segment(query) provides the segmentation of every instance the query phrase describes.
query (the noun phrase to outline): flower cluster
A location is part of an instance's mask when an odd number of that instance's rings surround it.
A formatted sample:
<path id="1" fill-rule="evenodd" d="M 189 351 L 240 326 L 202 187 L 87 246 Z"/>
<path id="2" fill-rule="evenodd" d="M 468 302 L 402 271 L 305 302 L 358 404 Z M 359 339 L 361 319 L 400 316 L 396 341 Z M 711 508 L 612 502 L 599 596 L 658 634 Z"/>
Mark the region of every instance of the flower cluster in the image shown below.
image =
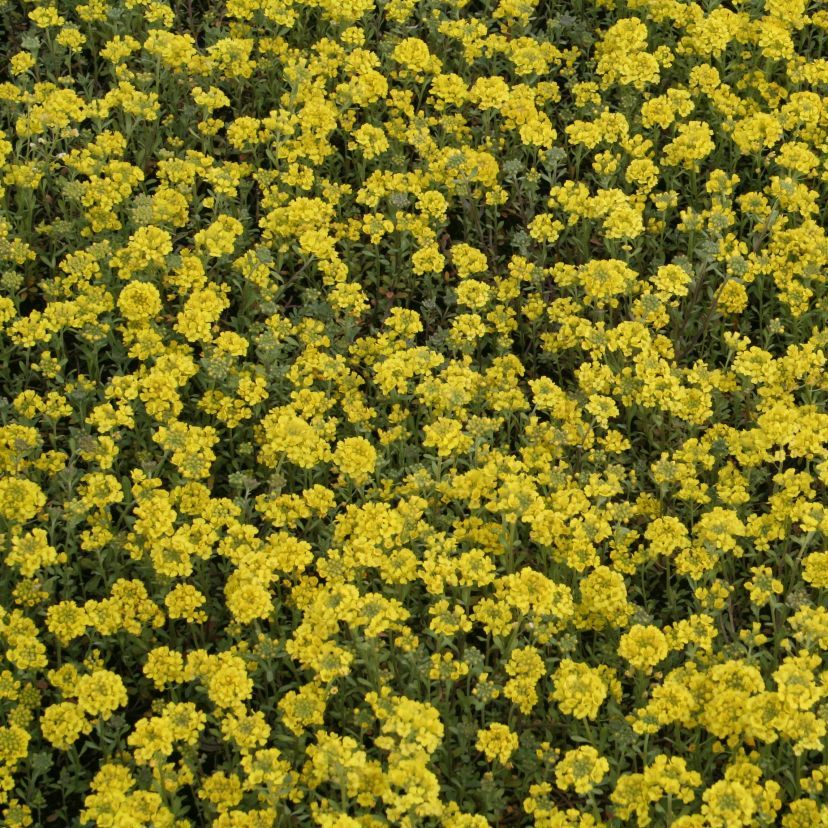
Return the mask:
<path id="1" fill-rule="evenodd" d="M 0 556 L 0 818 L 4 825 L 453 828 L 650 825 L 807 828 L 828 824 L 828 65 L 828 14 L 818 1 L 448 0 L 126 0 L 0 2 Z"/>

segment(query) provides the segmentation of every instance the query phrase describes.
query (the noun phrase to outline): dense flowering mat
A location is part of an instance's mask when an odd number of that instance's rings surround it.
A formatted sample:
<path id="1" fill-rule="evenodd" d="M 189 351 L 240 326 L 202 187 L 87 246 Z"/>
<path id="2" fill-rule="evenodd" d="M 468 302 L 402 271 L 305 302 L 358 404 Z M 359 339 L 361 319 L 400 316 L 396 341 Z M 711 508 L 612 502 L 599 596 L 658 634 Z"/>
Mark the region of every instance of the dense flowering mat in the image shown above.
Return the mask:
<path id="1" fill-rule="evenodd" d="M 227 0 L 0 1 L 0 650 L 0 805 L 7 826 L 323 826 L 327 828 L 648 825 L 811 828 L 828 825 L 828 429 L 826 357 L 828 302 L 828 10 L 805 0 Z"/>

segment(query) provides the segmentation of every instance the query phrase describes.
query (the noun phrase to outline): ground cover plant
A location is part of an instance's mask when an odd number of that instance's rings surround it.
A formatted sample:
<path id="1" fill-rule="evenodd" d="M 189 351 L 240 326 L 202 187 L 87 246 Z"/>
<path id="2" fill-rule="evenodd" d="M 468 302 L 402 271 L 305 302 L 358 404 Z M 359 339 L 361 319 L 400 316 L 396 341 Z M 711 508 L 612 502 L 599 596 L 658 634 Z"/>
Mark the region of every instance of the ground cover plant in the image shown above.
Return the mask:
<path id="1" fill-rule="evenodd" d="M 0 0 L 0 807 L 5 825 L 429 827 L 650 825 L 808 828 L 828 824 L 828 425 L 826 363 L 828 303 L 828 10 L 805 0 L 171 0 Z"/>

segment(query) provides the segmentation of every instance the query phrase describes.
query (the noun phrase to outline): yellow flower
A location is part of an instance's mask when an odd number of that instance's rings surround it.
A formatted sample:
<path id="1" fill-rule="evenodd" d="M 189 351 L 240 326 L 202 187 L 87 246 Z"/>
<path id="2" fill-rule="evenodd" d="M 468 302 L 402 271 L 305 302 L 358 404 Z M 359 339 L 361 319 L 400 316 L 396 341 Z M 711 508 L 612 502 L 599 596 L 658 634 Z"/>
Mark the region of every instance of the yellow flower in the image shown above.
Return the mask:
<path id="1" fill-rule="evenodd" d="M 80 736 L 91 732 L 93 726 L 83 715 L 78 705 L 72 702 L 63 702 L 46 707 L 40 718 L 40 728 L 45 739 L 58 749 L 67 750 L 75 743 Z"/>
<path id="2" fill-rule="evenodd" d="M 583 663 L 579 663 L 567 658 L 563 660 L 552 675 L 554 689 L 551 696 L 557 703 L 563 713 L 581 719 L 594 719 L 607 696 L 608 688 L 605 679 L 599 670 Z"/>
<path id="3" fill-rule="evenodd" d="M 749 790 L 739 782 L 726 780 L 720 780 L 704 791 L 701 813 L 705 818 L 706 824 L 714 828 L 726 828 L 752 825 L 756 807 L 756 803 Z"/>
<path id="4" fill-rule="evenodd" d="M 7 476 L 0 479 L 0 517 L 12 523 L 24 523 L 32 519 L 46 503 L 46 496 L 37 484 L 27 479 L 13 476 Z"/>
<path id="5" fill-rule="evenodd" d="M 113 714 L 115 710 L 126 705 L 128 700 L 126 688 L 121 677 L 110 670 L 100 669 L 80 678 L 77 683 L 76 692 L 78 700 L 78 707 L 89 716 L 107 719 Z"/>
<path id="6" fill-rule="evenodd" d="M 427 273 L 437 273 L 441 272 L 445 266 L 445 257 L 440 253 L 436 244 L 430 244 L 421 248 L 414 253 L 412 257 L 413 272 L 418 275 L 423 275 Z"/>
<path id="7" fill-rule="evenodd" d="M 280 699 L 278 706 L 282 715 L 282 720 L 286 727 L 297 736 L 314 724 L 320 726 L 324 723 L 324 714 L 326 707 L 326 692 L 323 685 L 313 682 L 302 686 L 298 691 L 291 690 Z"/>
<path id="8" fill-rule="evenodd" d="M 680 124 L 677 129 L 677 135 L 674 140 L 665 145 L 662 162 L 668 166 L 681 166 L 687 169 L 698 169 L 700 162 L 716 149 L 713 139 L 713 133 L 708 124 L 702 121 L 691 120 Z"/>
<path id="9" fill-rule="evenodd" d="M 133 323 L 144 322 L 153 318 L 158 314 L 162 307 L 161 298 L 157 288 L 152 284 L 147 282 L 131 281 L 121 291 L 118 298 L 118 307 L 125 319 Z"/>
<path id="10" fill-rule="evenodd" d="M 71 600 L 67 600 L 51 605 L 46 611 L 46 627 L 60 642 L 64 646 L 68 645 L 71 641 L 85 634 L 90 619 L 84 609 Z"/>
<path id="11" fill-rule="evenodd" d="M 68 49 L 73 52 L 78 52 L 86 42 L 86 36 L 81 33 L 78 29 L 68 26 L 63 28 L 56 38 L 57 42 Z"/>
<path id="12" fill-rule="evenodd" d="M 717 294 L 716 303 L 716 307 L 725 313 L 738 314 L 746 309 L 748 302 L 748 296 L 744 285 L 740 282 L 733 279 L 728 279 L 723 285 Z"/>
<path id="13" fill-rule="evenodd" d="M 415 37 L 409 37 L 400 41 L 394 48 L 391 55 L 392 59 L 403 66 L 407 71 L 416 77 L 421 77 L 426 72 L 438 73 L 441 68 L 441 61 L 430 54 L 428 46 L 423 40 Z"/>
<path id="14" fill-rule="evenodd" d="M 628 603 L 626 586 L 622 575 L 606 566 L 602 565 L 597 567 L 581 581 L 581 601 L 578 607 L 580 625 L 592 629 L 602 629 L 608 626 L 624 627 L 632 611 Z"/>
<path id="15" fill-rule="evenodd" d="M 767 566 L 756 566 L 751 568 L 752 578 L 745 582 L 744 587 L 749 592 L 751 602 L 759 606 L 766 605 L 773 595 L 781 594 L 784 588 L 782 583 L 779 579 L 773 578 L 773 572 L 771 568 Z"/>
<path id="16" fill-rule="evenodd" d="M 222 653 L 214 657 L 214 667 L 205 678 L 209 697 L 214 704 L 221 708 L 236 709 L 243 705 L 253 692 L 253 682 L 248 674 L 245 663 L 241 658 L 229 653 Z"/>
<path id="17" fill-rule="evenodd" d="M 263 435 L 260 459 L 266 466 L 275 467 L 282 455 L 289 461 L 302 468 L 309 469 L 322 462 L 330 460 L 332 455 L 329 444 L 320 431 L 311 424 L 288 408 L 280 408 L 272 410 L 261 422 Z"/>
<path id="18" fill-rule="evenodd" d="M 493 723 L 485 728 L 478 730 L 476 745 L 477 749 L 484 753 L 488 761 L 492 762 L 496 759 L 502 764 L 506 765 L 512 755 L 517 749 L 519 745 L 519 737 L 507 725 L 499 723 Z"/>
<path id="19" fill-rule="evenodd" d="M 471 438 L 463 433 L 462 424 L 456 420 L 448 417 L 439 417 L 435 422 L 424 426 L 424 433 L 423 446 L 435 448 L 439 457 L 446 458 L 468 450 L 472 444 Z"/>
<path id="20" fill-rule="evenodd" d="M 194 237 L 196 249 L 204 248 L 211 257 L 220 257 L 232 253 L 235 247 L 236 241 L 243 231 L 243 225 L 235 218 L 228 215 L 220 215 L 213 223 L 203 230 L 197 232 Z"/>
<path id="21" fill-rule="evenodd" d="M 26 757 L 28 753 L 28 747 L 31 737 L 24 729 L 17 725 L 12 724 L 11 726 L 6 726 L 0 727 L 0 759 L 7 767 L 12 768 L 22 759 Z"/>
<path id="22" fill-rule="evenodd" d="M 265 744 L 270 736 L 271 730 L 262 711 L 257 711 L 253 713 L 243 712 L 226 716 L 222 722 L 222 733 L 225 738 L 234 741 L 239 749 L 244 753 L 248 752 Z M 204 714 L 200 715 L 205 718 Z"/>
<path id="23" fill-rule="evenodd" d="M 272 613 L 274 608 L 268 583 L 269 578 L 263 578 L 261 573 L 254 570 L 239 569 L 228 577 L 224 590 L 226 605 L 235 620 L 242 624 L 248 624 L 258 619 L 265 619 Z"/>
<path id="24" fill-rule="evenodd" d="M 515 703 L 523 714 L 529 714 L 537 701 L 537 693 L 536 686 L 538 682 L 547 672 L 542 658 L 534 647 L 528 646 L 513 651 L 505 668 L 507 674 L 511 677 L 504 687 L 504 695 Z"/>
<path id="25" fill-rule="evenodd" d="M 369 124 L 365 124 L 354 131 L 352 146 L 358 147 L 366 159 L 373 159 L 384 153 L 389 146 L 389 142 L 385 132 L 379 127 Z"/>
<path id="26" fill-rule="evenodd" d="M 13 55 L 9 63 L 11 73 L 16 76 L 24 74 L 32 68 L 36 62 L 31 53 L 25 51 L 21 51 Z"/>
<path id="27" fill-rule="evenodd" d="M 28 16 L 35 24 L 39 28 L 61 27 L 65 22 L 65 18 L 61 17 L 56 8 L 50 5 L 43 5 L 29 12 Z"/>
<path id="28" fill-rule="evenodd" d="M 206 600 L 204 595 L 194 586 L 190 584 L 178 584 L 168 593 L 164 600 L 169 617 L 175 619 L 184 619 L 190 623 L 204 623 L 207 619 L 207 613 L 201 609 Z"/>
<path id="29" fill-rule="evenodd" d="M 669 651 L 667 639 L 662 631 L 657 627 L 636 624 L 632 626 L 628 632 L 621 637 L 617 652 L 635 668 L 649 674 L 655 666 L 667 656 Z"/>
<path id="30" fill-rule="evenodd" d="M 157 689 L 163 690 L 166 685 L 178 683 L 184 681 L 184 660 L 181 654 L 164 645 L 155 648 L 148 653 L 142 672 L 153 682 Z"/>
<path id="31" fill-rule="evenodd" d="M 813 552 L 803 558 L 803 579 L 816 589 L 828 589 L 828 551 L 823 552 Z"/>
<path id="32" fill-rule="evenodd" d="M 49 544 L 47 534 L 44 529 L 36 528 L 29 532 L 13 537 L 10 552 L 6 557 L 6 564 L 17 568 L 24 577 L 31 577 L 40 569 L 57 563 L 59 559 L 57 549 Z"/>
<path id="33" fill-rule="evenodd" d="M 341 440 L 337 443 L 332 456 L 333 461 L 339 470 L 357 485 L 363 485 L 374 471 L 377 459 L 377 452 L 373 445 L 366 439 L 362 437 L 352 437 Z"/>
<path id="34" fill-rule="evenodd" d="M 174 731 L 170 722 L 164 716 L 155 716 L 148 718 L 142 718 L 136 723 L 134 728 L 127 738 L 128 745 L 133 748 L 133 755 L 137 765 L 147 765 L 170 756 L 174 748 Z"/>
<path id="35" fill-rule="evenodd" d="M 576 794 L 582 795 L 587 794 L 602 782 L 609 770 L 609 763 L 606 758 L 602 757 L 594 747 L 584 746 L 566 752 L 555 768 L 556 785 L 563 791 L 573 787 Z"/>

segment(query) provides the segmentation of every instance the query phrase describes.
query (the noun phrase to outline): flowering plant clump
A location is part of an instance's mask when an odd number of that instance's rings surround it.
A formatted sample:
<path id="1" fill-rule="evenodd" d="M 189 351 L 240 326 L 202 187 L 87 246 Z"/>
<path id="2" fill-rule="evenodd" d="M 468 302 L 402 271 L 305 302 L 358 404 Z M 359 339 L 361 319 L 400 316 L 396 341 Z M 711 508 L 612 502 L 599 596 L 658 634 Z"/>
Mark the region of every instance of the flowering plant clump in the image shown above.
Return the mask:
<path id="1" fill-rule="evenodd" d="M 807 0 L 571 0 L 0 0 L 0 814 L 4 826 L 454 828 L 648 825 L 809 828 L 828 823 L 828 10 Z"/>

